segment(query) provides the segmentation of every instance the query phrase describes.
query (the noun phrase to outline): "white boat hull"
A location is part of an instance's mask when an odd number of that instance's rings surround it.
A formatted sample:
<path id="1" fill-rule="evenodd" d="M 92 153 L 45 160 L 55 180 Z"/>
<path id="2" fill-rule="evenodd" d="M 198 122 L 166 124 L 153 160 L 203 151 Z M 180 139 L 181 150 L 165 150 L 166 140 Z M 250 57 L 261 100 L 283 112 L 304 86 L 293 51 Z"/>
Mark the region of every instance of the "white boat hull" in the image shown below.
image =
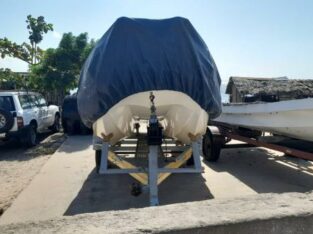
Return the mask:
<path id="1" fill-rule="evenodd" d="M 223 106 L 222 114 L 215 121 L 221 122 L 257 130 L 266 131 L 278 134 L 285 136 L 309 141 L 313 141 L 313 101 L 312 97 L 307 99 L 303 99 L 286 101 L 271 103 L 245 104 L 238 104 Z"/>
<path id="2" fill-rule="evenodd" d="M 156 112 L 164 129 L 164 134 L 169 137 L 176 139 L 181 142 L 187 144 L 191 142 L 190 136 L 201 136 L 205 134 L 209 117 L 206 111 L 204 110 L 194 101 L 187 95 L 181 92 L 165 90 L 161 90 L 159 91 L 153 91 L 155 99 Z M 151 106 L 149 97 L 150 95 L 150 91 L 146 92 L 143 92 L 132 95 L 122 100 L 111 108 L 108 112 L 97 120 L 93 125 L 94 134 L 99 137 L 101 137 L 103 133 L 106 136 L 113 135 L 108 141 L 113 144 L 126 137 L 131 136 L 134 131 L 134 123 L 139 120 L 148 120 L 151 112 L 150 109 Z"/>

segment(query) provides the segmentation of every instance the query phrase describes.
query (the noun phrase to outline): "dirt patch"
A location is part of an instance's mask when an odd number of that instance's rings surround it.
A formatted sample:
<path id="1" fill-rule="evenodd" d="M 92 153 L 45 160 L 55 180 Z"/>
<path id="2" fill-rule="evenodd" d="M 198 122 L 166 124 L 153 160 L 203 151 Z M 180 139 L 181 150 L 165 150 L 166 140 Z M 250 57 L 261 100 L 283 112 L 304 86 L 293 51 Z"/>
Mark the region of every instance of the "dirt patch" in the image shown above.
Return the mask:
<path id="1" fill-rule="evenodd" d="M 66 137 L 63 133 L 57 133 L 55 134 L 50 136 L 43 141 L 38 145 L 37 146 L 26 151 L 25 154 L 26 156 L 33 157 L 48 155 L 50 155 L 54 153 L 64 141 L 65 141 Z"/>
<path id="2" fill-rule="evenodd" d="M 0 161 L 0 217 L 9 206 L 10 206 L 13 201 L 22 190 L 27 186 L 34 176 L 38 173 L 41 168 L 49 158 L 51 154 L 55 152 L 64 141 L 67 137 L 62 133 L 57 133 L 48 137 L 41 142 L 35 147 L 26 150 L 14 143 L 6 148 L 1 148 Z"/>

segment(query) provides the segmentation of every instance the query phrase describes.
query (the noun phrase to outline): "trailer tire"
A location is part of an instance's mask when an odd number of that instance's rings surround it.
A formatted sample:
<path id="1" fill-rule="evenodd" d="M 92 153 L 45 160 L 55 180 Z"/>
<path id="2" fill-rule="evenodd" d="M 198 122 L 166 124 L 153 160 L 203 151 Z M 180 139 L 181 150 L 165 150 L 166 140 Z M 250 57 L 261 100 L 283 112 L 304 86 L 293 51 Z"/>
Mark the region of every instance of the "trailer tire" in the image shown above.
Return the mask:
<path id="1" fill-rule="evenodd" d="M 212 134 L 212 133 L 208 127 L 208 129 L 206 133 L 203 137 L 202 148 L 204 157 L 206 161 L 211 162 L 217 162 L 220 156 L 221 147 L 222 147 L 224 140 L 222 136 Z"/>

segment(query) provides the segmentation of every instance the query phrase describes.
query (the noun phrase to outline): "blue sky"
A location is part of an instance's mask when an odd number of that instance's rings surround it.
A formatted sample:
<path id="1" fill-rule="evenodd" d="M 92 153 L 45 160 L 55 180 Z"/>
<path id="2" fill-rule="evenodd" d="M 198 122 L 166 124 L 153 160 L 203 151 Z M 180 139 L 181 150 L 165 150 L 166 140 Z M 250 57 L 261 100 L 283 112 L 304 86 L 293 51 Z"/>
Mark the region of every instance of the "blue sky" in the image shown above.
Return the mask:
<path id="1" fill-rule="evenodd" d="M 227 0 L 212 1 L 196 0 L 154 0 L 117 0 L 113 1 L 97 0 L 90 1 L 72 0 L 30 0 L 26 1 L 16 0 L 0 0 L 1 13 L 0 18 L 0 37 L 6 37 L 19 43 L 27 40 L 28 35 L 25 20 L 28 14 L 35 16 L 43 15 L 47 21 L 54 24 L 55 31 L 46 35 L 43 41 L 39 46 L 45 48 L 57 46 L 63 32 L 72 32 L 76 34 L 83 32 L 88 32 L 90 38 L 98 39 L 118 17 L 122 16 L 160 19 L 176 16 L 181 16 L 189 19 L 207 44 L 219 69 L 222 79 L 226 82 L 231 75 L 246 76 L 269 77 L 287 76 L 291 78 L 313 78 L 313 1 L 297 0 L 239 0 L 235 1 Z M 0 60 L 0 67 L 8 67 L 15 71 L 27 71 L 27 65 L 15 59 Z"/>

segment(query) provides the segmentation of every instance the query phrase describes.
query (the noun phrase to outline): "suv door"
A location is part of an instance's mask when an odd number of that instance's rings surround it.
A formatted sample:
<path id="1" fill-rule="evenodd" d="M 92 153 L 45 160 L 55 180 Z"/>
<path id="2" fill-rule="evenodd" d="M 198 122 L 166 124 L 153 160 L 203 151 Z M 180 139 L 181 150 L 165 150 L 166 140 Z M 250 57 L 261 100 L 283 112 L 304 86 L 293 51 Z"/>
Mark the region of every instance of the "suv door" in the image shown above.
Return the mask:
<path id="1" fill-rule="evenodd" d="M 38 128 L 39 130 L 42 126 L 42 119 L 39 118 L 39 109 L 34 101 L 35 100 L 32 100 L 30 95 L 28 94 L 20 94 L 18 96 L 21 108 L 23 109 L 23 117 L 25 125 L 29 125 L 31 120 L 36 120 L 37 122 Z"/>
<path id="2" fill-rule="evenodd" d="M 30 94 L 28 95 L 32 108 L 32 110 L 36 116 L 36 118 L 38 125 L 38 129 L 40 130 L 44 128 L 45 126 L 44 121 L 44 117 L 42 113 L 42 110 L 36 97 L 34 94 Z"/>
<path id="3" fill-rule="evenodd" d="M 48 128 L 49 125 L 50 127 L 50 118 L 48 108 L 47 103 L 43 96 L 40 94 L 36 94 L 35 96 L 37 100 L 39 108 L 40 108 L 40 113 L 41 117 L 43 120 L 44 128 Z"/>

